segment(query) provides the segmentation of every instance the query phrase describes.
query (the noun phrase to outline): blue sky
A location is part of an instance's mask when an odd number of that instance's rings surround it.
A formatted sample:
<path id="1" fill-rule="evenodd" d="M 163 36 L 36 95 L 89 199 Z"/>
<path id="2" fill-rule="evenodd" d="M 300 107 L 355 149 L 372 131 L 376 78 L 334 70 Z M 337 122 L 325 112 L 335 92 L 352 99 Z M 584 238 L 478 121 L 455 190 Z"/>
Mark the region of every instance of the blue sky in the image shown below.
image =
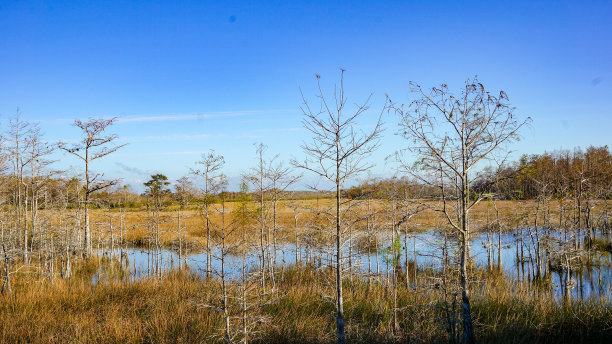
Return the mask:
<path id="1" fill-rule="evenodd" d="M 321 74 L 323 86 L 329 91 L 338 79 L 340 66 L 346 69 L 345 87 L 349 102 L 360 102 L 373 92 L 371 110 L 362 123 L 365 129 L 380 112 L 386 93 L 399 102 L 410 101 L 408 82 L 412 80 L 428 87 L 444 83 L 457 90 L 467 78 L 477 75 L 490 90 L 505 90 L 520 117 L 532 116 L 533 122 L 514 149 L 522 153 L 540 153 L 557 149 L 611 144 L 612 105 L 612 4 L 608 1 L 591 2 L 475 1 L 379 2 L 370 1 L 322 2 L 274 1 L 270 2 L 144 1 L 0 1 L 0 128 L 3 132 L 18 106 L 25 120 L 38 121 L 48 141 L 78 139 L 79 131 L 69 125 L 76 118 L 119 116 L 121 120 L 111 129 L 128 145 L 119 152 L 94 164 L 93 168 L 133 184 L 141 183 L 151 172 L 161 172 L 174 179 L 186 174 L 203 152 L 212 149 L 226 157 L 226 173 L 234 178 L 255 164 L 254 143 L 264 142 L 270 156 L 278 153 L 281 160 L 304 156 L 298 146 L 309 137 L 301 125 L 299 86 L 312 101 L 316 90 L 315 73 Z M 384 157 L 408 143 L 394 135 L 398 119 L 385 115 L 386 131 L 375 157 L 373 175 L 388 175 L 391 167 L 384 164 Z M 81 167 L 75 159 L 58 153 L 56 168 Z"/>

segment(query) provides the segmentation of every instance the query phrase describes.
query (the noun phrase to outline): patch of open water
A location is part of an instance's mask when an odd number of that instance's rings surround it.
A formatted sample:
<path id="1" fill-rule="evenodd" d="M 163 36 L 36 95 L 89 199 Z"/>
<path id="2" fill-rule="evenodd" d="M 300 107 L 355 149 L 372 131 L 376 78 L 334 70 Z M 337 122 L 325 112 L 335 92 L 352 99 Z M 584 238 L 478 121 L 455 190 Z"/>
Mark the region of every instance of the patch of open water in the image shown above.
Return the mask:
<path id="1" fill-rule="evenodd" d="M 114 251 L 113 257 L 119 257 L 123 254 L 121 261 L 124 268 L 124 275 L 131 280 L 143 278 L 155 274 L 155 261 L 161 272 L 166 272 L 184 265 L 202 277 L 206 276 L 206 252 L 180 256 L 175 252 L 168 250 L 155 251 L 138 248 L 128 248 Z M 604 297 L 612 300 L 612 261 L 609 253 L 592 251 L 589 259 L 590 263 L 582 266 L 571 273 L 570 294 L 572 298 Z M 514 279 L 532 279 L 535 271 L 533 229 L 521 229 L 501 234 L 501 265 L 505 274 Z M 441 268 L 445 239 L 439 232 L 431 231 L 412 233 L 400 238 L 401 247 L 396 244 L 394 249 L 399 251 L 401 265 L 405 267 L 406 254 L 411 262 L 415 261 L 419 269 Z M 351 265 L 354 271 L 364 274 L 368 273 L 385 275 L 392 265 L 392 239 L 389 234 L 378 237 L 378 251 L 369 254 L 344 245 L 345 266 Z M 498 265 L 498 233 L 480 233 L 471 238 L 470 252 L 475 264 L 484 269 L 489 263 L 489 246 L 492 252 L 491 264 Z M 326 265 L 334 257 L 330 247 L 314 247 L 300 244 L 299 258 L 302 263 L 307 261 L 317 266 Z M 284 243 L 276 246 L 276 264 L 280 266 L 288 266 L 296 263 L 296 245 L 292 243 Z M 242 257 L 239 253 L 225 256 L 225 276 L 230 279 L 239 279 L 242 269 Z M 567 233 L 559 231 L 541 229 L 540 233 L 550 244 L 548 249 L 551 254 L 559 248 Z M 566 269 L 554 271 L 546 269 L 551 278 L 553 291 L 559 299 L 563 294 Z M 259 246 L 245 253 L 246 269 L 258 269 L 261 264 L 261 254 Z M 221 269 L 220 248 L 214 248 L 211 263 L 214 274 L 218 275 Z M 95 282 L 109 274 L 108 269 L 100 269 L 93 277 Z M 457 245 L 447 238 L 447 247 L 451 253 Z M 109 256 L 110 252 L 102 250 L 99 254 Z M 270 247 L 270 256 L 274 256 L 274 248 Z M 549 258 L 543 253 L 543 260 Z M 585 241 L 583 236 L 580 241 Z"/>

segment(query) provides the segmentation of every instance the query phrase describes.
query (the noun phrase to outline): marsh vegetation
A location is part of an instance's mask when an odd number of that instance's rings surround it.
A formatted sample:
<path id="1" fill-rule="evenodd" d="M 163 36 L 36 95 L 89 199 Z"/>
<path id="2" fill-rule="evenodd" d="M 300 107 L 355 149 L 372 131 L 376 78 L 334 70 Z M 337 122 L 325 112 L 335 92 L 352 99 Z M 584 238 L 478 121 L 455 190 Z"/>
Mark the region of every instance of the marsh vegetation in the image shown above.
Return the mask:
<path id="1" fill-rule="evenodd" d="M 315 103 L 303 95 L 304 126 L 313 138 L 302 145 L 304 156 L 285 163 L 260 144 L 252 151 L 257 163 L 243 175 L 240 185 L 232 190 L 224 174 L 225 160 L 218 152 L 205 153 L 186 176 L 172 182 L 163 174 L 151 175 L 142 194 L 92 171 L 90 164 L 122 148 L 110 132 L 115 119 L 91 119 L 74 123 L 84 137 L 75 145 L 46 143 L 36 124 L 12 120 L 3 141 L 3 166 L 0 221 L 2 294 L 0 305 L 0 339 L 4 342 L 164 342 L 346 343 L 431 342 L 602 342 L 612 336 L 612 228 L 609 217 L 612 188 L 612 156 L 607 147 L 525 156 L 511 163 L 506 152 L 528 120 L 519 121 L 504 92 L 493 94 L 474 78 L 456 96 L 443 86 L 426 90 L 413 83 L 414 101 L 402 107 L 389 99 L 368 128 L 358 121 L 370 113 L 369 99 L 349 110 L 343 88 L 343 70 L 338 87 L 328 95 L 318 83 Z M 389 154 L 397 177 L 359 180 L 372 167 L 368 160 L 383 135 L 383 115 L 399 120 L 400 135 L 406 138 L 406 148 Z M 54 146 L 79 159 L 83 172 L 69 179 L 51 168 Z M 308 175 L 320 180 L 307 191 L 299 191 Z"/>

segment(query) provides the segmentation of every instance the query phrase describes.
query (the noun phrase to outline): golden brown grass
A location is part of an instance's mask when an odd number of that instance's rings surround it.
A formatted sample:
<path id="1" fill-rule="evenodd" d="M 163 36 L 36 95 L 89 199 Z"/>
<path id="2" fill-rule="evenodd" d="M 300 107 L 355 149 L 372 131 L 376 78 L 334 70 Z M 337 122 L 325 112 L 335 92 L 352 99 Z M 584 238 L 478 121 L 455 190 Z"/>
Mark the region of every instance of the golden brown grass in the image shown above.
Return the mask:
<path id="1" fill-rule="evenodd" d="M 16 283 L 14 293 L 0 296 L 0 341 L 7 343 L 123 343 L 127 342 L 172 343 L 212 342 L 220 338 L 222 322 L 219 313 L 195 305 L 209 302 L 217 298 L 218 283 L 214 281 L 203 281 L 187 271 L 177 271 L 167 275 L 160 281 L 149 279 L 133 282 L 106 280 L 95 285 L 90 282 L 91 273 L 96 270 L 95 260 L 79 264 L 74 279 L 40 283 Z M 487 281 L 474 289 L 472 301 L 477 336 L 481 342 L 526 343 L 552 343 L 605 342 L 612 334 L 612 309 L 607 301 L 591 300 L 560 303 L 544 290 L 539 290 L 537 297 L 534 291 L 523 284 L 507 280 L 499 273 L 483 273 L 478 276 Z M 421 288 L 417 291 L 400 287 L 398 292 L 399 316 L 399 329 L 393 327 L 391 290 L 382 284 L 368 285 L 367 280 L 347 280 L 345 284 L 347 334 L 349 341 L 355 343 L 424 342 L 445 342 L 448 337 L 440 306 L 441 294 L 439 289 Z M 287 268 L 279 279 L 277 301 L 254 311 L 269 320 L 260 326 L 253 342 L 266 343 L 334 343 L 334 307 L 321 294 L 325 272 L 318 272 L 303 267 Z"/>
<path id="2" fill-rule="evenodd" d="M 126 211 L 97 209 L 91 209 L 91 224 L 94 240 L 104 239 L 108 245 L 110 237 L 110 224 L 112 220 L 115 243 L 118 243 L 121 219 L 123 218 L 124 237 L 129 245 L 147 247 L 152 234 L 150 214 L 143 208 Z M 191 251 L 202 251 L 206 246 L 205 218 L 201 209 L 192 206 L 179 212 L 177 205 L 170 205 L 161 212 L 160 239 L 162 246 L 178 248 L 178 235 L 177 230 L 180 217 L 183 244 Z M 527 201 L 497 201 L 496 205 L 505 230 L 511 230 L 518 226 L 534 225 L 536 201 Z M 280 201 L 277 210 L 277 223 L 278 241 L 283 242 L 294 242 L 294 214 L 289 201 Z M 313 209 L 332 209 L 335 201 L 328 198 L 321 199 L 308 199 L 296 200 L 298 208 L 298 227 L 302 229 L 307 226 L 307 222 L 316 218 Z M 471 212 L 471 222 L 474 231 L 486 229 L 488 224 L 495 230 L 496 214 L 493 204 L 485 200 L 476 205 Z M 448 226 L 441 213 L 428 210 L 419 214 L 403 225 L 410 231 L 419 231 Z M 389 204 L 376 199 L 372 204 L 372 209 L 378 211 L 377 220 L 379 225 L 390 221 Z M 560 206 L 556 199 L 550 202 L 549 216 L 552 225 L 558 224 Z M 248 226 L 251 240 L 258 241 L 259 226 L 253 219 Z M 210 215 L 212 224 L 219 224 L 221 215 L 217 210 L 221 207 L 217 204 L 211 207 Z M 231 214 L 240 203 L 234 202 L 226 202 L 225 207 L 228 216 L 225 221 L 230 222 Z M 363 216 L 366 211 L 366 202 L 362 202 L 355 208 L 356 216 Z M 567 220 L 574 215 L 566 209 L 563 213 Z M 256 211 L 258 204 L 249 203 L 250 211 Z M 354 228 L 358 230 L 365 226 L 365 220 Z M 545 211 L 541 210 L 539 224 L 543 223 L 542 217 Z M 592 212 L 597 212 L 602 207 L 600 203 Z M 403 210 L 398 209 L 397 220 Z M 271 218 L 266 224 L 271 227 Z M 239 237 L 237 230 L 234 239 Z M 565 206 L 570 206 L 567 200 Z"/>
<path id="3" fill-rule="evenodd" d="M 102 247 L 110 246 L 111 233 L 110 228 L 112 223 L 114 242 L 118 246 L 120 233 L 120 224 L 123 223 L 124 242 L 129 246 L 147 247 L 152 243 L 153 233 L 151 215 L 145 208 L 131 208 L 127 210 L 111 209 L 90 209 L 93 243 L 99 242 Z M 160 241 L 163 248 L 178 249 L 178 224 L 180 220 L 183 252 L 193 252 L 202 251 L 206 246 L 205 218 L 201 209 L 194 205 L 179 211 L 177 204 L 171 204 L 161 212 L 160 231 Z M 497 201 L 496 204 L 504 230 L 511 230 L 519 226 L 533 226 L 537 201 L 527 201 Z M 323 215 L 319 214 L 318 219 L 314 209 L 333 209 L 334 200 L 328 198 L 295 200 L 298 208 L 298 226 L 301 232 L 308 226 L 308 221 L 323 221 Z M 277 213 L 277 241 L 282 242 L 291 242 L 295 241 L 294 228 L 294 213 L 289 200 L 278 202 Z M 477 231 L 489 229 L 497 232 L 496 213 L 492 203 L 485 200 L 476 205 L 470 214 L 472 230 Z M 438 227 L 449 227 L 442 213 L 426 210 L 417 215 L 402 225 L 402 230 L 415 231 L 423 231 Z M 391 220 L 389 203 L 379 200 L 373 200 L 370 205 L 377 213 L 377 223 L 383 231 Z M 551 200 L 550 209 L 540 210 L 538 224 L 542 226 L 544 213 L 548 214 L 551 226 L 556 226 L 559 221 L 559 200 Z M 246 238 L 251 242 L 259 242 L 259 224 L 252 218 L 247 226 L 249 233 Z M 210 213 L 213 235 L 218 230 L 221 214 L 217 210 L 221 207 L 217 204 L 211 207 Z M 226 224 L 231 221 L 232 212 L 239 206 L 239 202 L 225 202 Z M 365 202 L 351 201 L 359 205 L 353 208 L 353 217 L 363 217 L 367 210 Z M 41 214 L 41 218 L 52 214 L 55 230 L 60 232 L 58 211 L 43 210 Z M 70 215 L 62 220 L 64 224 L 71 223 L 73 228 L 76 224 L 77 209 L 72 209 L 64 213 Z M 325 242 L 330 238 L 321 232 L 308 231 L 310 235 L 318 236 L 317 240 Z M 575 214 L 565 208 L 564 213 L 564 222 L 571 223 Z M 256 203 L 252 202 L 249 207 L 254 217 L 258 217 Z M 601 212 L 603 202 L 594 202 L 598 205 L 593 209 L 593 213 Z M 234 240 L 240 238 L 240 231 L 236 231 L 227 239 Z M 365 227 L 365 221 L 361 221 L 354 227 L 358 231 Z M 397 209 L 396 220 L 400 217 L 403 211 L 401 207 Z M 271 227 L 273 223 L 268 212 L 267 226 Z M 570 202 L 566 201 L 564 207 L 570 207 Z"/>

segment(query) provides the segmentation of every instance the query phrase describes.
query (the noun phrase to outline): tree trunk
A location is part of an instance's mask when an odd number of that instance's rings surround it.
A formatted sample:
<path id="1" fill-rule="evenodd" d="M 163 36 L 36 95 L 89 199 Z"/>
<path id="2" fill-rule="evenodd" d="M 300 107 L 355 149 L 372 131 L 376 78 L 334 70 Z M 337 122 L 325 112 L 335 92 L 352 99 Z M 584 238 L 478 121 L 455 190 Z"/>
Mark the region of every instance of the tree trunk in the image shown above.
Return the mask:
<path id="1" fill-rule="evenodd" d="M 462 188 L 461 193 L 461 213 L 462 219 L 461 223 L 462 227 L 461 240 L 462 238 L 461 251 L 461 271 L 460 275 L 462 294 L 462 308 L 463 334 L 463 339 L 466 344 L 474 344 L 476 341 L 473 327 L 473 323 L 471 315 L 471 311 L 469 295 L 468 273 L 467 269 L 470 258 L 469 239 L 470 230 L 468 213 L 469 209 L 468 205 L 469 199 L 469 182 L 467 172 L 467 164 L 465 152 L 464 153 L 464 160 L 463 173 L 461 181 Z"/>
<path id="2" fill-rule="evenodd" d="M 473 323 L 471 315 L 471 309 L 469 296 L 468 279 L 467 265 L 469 258 L 467 255 L 469 243 L 467 235 L 463 234 L 462 236 L 461 255 L 461 271 L 460 276 L 462 292 L 462 310 L 463 332 L 463 339 L 464 343 L 471 344 L 475 343 L 475 336 L 473 327 Z"/>
<path id="3" fill-rule="evenodd" d="M 340 222 L 341 218 L 340 213 L 340 181 L 337 177 L 336 182 L 336 268 L 337 314 L 336 322 L 337 332 L 337 344 L 343 344 L 347 341 L 345 339 L 344 318 L 343 301 L 342 278 L 342 268 L 341 235 L 341 227 Z M 340 166 L 337 162 L 336 169 L 336 176 L 338 176 L 340 172 Z M 339 162 L 339 159 L 335 160 Z"/>
<path id="4" fill-rule="evenodd" d="M 4 257 L 4 268 L 5 272 L 4 277 L 4 283 L 2 287 L 1 292 L 2 294 L 7 293 L 11 293 L 10 274 L 10 263 L 6 250 L 4 243 L 2 245 Z"/>

